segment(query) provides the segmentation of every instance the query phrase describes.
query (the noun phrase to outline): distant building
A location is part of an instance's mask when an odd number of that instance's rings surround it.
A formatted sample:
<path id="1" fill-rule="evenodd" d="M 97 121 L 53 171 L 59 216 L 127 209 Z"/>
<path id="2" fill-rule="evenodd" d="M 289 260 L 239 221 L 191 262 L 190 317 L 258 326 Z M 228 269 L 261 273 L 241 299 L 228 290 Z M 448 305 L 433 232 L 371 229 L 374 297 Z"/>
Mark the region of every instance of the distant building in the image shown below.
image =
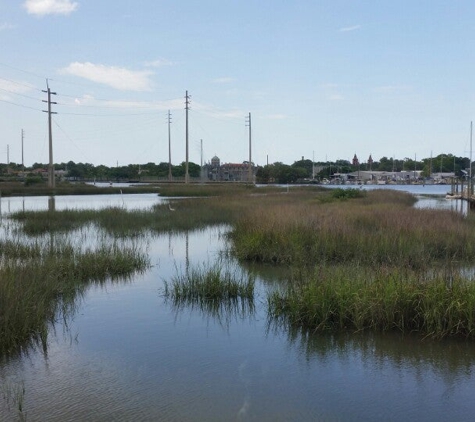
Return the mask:
<path id="1" fill-rule="evenodd" d="M 219 157 L 214 156 L 209 163 L 204 166 L 205 168 L 208 180 L 215 181 L 222 181 L 245 182 L 249 182 L 249 162 L 245 161 L 242 163 L 227 163 L 221 164 Z M 257 167 L 251 162 L 252 182 L 254 182 L 257 170 Z"/>

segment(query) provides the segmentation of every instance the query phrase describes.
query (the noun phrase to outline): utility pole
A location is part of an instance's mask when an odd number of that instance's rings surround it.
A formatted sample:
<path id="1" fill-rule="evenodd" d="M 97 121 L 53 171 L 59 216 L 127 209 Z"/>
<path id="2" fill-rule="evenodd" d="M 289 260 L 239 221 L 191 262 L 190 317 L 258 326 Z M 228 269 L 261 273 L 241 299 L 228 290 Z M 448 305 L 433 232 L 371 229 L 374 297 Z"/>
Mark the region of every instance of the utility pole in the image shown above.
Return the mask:
<path id="1" fill-rule="evenodd" d="M 9 168 L 10 159 L 9 161 L 9 144 L 7 144 L 7 172 L 8 174 L 10 169 Z"/>
<path id="2" fill-rule="evenodd" d="M 252 164 L 252 159 L 251 150 L 252 152 L 251 143 L 251 132 L 252 134 L 251 127 L 251 113 L 249 112 L 248 116 L 246 119 L 246 124 L 249 128 L 249 153 L 248 172 L 248 179 L 249 183 L 253 183 Z"/>
<path id="3" fill-rule="evenodd" d="M 414 168 L 414 181 L 416 181 L 416 173 L 417 157 L 415 153 Z"/>
<path id="4" fill-rule="evenodd" d="M 190 98 L 188 94 L 188 91 L 186 91 L 185 99 L 186 121 L 186 152 L 185 173 L 185 183 L 188 184 L 189 182 L 189 133 L 188 122 L 189 100 Z"/>
<path id="5" fill-rule="evenodd" d="M 170 183 L 172 180 L 172 174 L 171 155 L 171 133 L 170 129 L 171 121 L 171 114 L 169 109 L 167 118 L 168 122 L 168 139 L 169 159 L 169 168 L 168 179 Z"/>
<path id="6" fill-rule="evenodd" d="M 470 181 L 469 182 L 469 187 L 468 192 L 469 190 L 469 195 L 472 195 L 473 188 L 472 177 L 472 141 L 473 127 L 473 123 L 471 120 L 470 125 L 470 160 L 469 177 Z"/>
<path id="7" fill-rule="evenodd" d="M 203 161 L 203 141 L 201 138 L 200 143 L 200 153 L 201 157 L 200 162 L 200 177 L 202 184 L 204 180 Z"/>
<path id="8" fill-rule="evenodd" d="M 312 180 L 316 179 L 315 178 L 315 169 L 314 154 L 314 150 L 312 153 Z"/>
<path id="9" fill-rule="evenodd" d="M 23 173 L 25 169 L 24 164 L 24 131 L 22 128 L 21 133 L 21 143 L 22 161 L 22 167 Z"/>
<path id="10" fill-rule="evenodd" d="M 41 101 L 48 103 L 48 111 L 42 110 L 48 114 L 49 141 L 49 156 L 48 179 L 48 187 L 53 188 L 55 187 L 55 180 L 53 158 L 52 131 L 52 117 L 51 119 L 52 114 L 58 114 L 51 111 L 51 104 L 58 104 L 51 101 L 51 95 L 57 95 L 56 93 L 51 91 L 49 87 L 48 80 L 46 80 L 47 90 L 43 90 L 42 92 L 47 93 L 49 99 Z"/>

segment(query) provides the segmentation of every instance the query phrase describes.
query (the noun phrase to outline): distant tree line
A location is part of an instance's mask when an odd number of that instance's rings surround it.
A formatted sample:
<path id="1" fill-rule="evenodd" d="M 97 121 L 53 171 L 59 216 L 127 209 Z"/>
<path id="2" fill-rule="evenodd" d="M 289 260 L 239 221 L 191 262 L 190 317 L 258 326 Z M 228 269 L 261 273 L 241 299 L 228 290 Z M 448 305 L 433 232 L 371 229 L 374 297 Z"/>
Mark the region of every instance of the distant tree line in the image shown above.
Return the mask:
<path id="1" fill-rule="evenodd" d="M 278 183 L 282 184 L 293 183 L 314 178 L 317 180 L 329 179 L 337 173 L 349 173 L 359 171 L 385 171 L 390 172 L 411 171 L 415 170 L 422 171 L 422 177 L 428 177 L 433 173 L 449 173 L 454 172 L 458 177 L 463 175 L 462 170 L 466 170 L 470 165 L 470 160 L 466 157 L 456 157 L 451 154 L 441 154 L 436 157 L 429 158 L 425 158 L 419 161 L 410 158 L 398 159 L 383 157 L 378 161 L 354 164 L 347 160 L 338 160 L 334 162 L 317 162 L 313 163 L 311 159 L 304 159 L 297 161 L 290 165 L 278 162 L 260 167 L 257 172 L 257 181 L 260 183 Z"/>
<path id="2" fill-rule="evenodd" d="M 95 166 L 89 163 L 77 163 L 70 161 L 66 163 L 58 163 L 54 165 L 56 171 L 62 170 L 66 172 L 66 178 L 74 180 L 100 180 L 104 181 L 129 180 L 138 180 L 150 178 L 168 178 L 169 172 L 169 164 L 163 162 L 158 165 L 154 163 L 138 164 L 131 164 L 124 166 L 109 167 L 102 165 Z M 23 170 L 21 164 L 11 163 L 7 166 L 6 164 L 0 164 L 0 173 L 4 174 L 9 173 L 18 172 Z M 185 177 L 185 162 L 178 165 L 172 165 L 172 177 L 177 178 Z M 190 177 L 200 177 L 200 165 L 189 162 L 188 169 Z M 30 167 L 26 168 L 25 172 L 32 172 L 37 169 L 47 169 L 49 164 L 39 163 L 35 163 Z"/>
<path id="3" fill-rule="evenodd" d="M 383 157 L 378 161 L 374 161 L 370 163 L 364 162 L 355 165 L 347 160 L 337 160 L 333 162 L 313 162 L 309 159 L 304 159 L 297 161 L 290 165 L 278 162 L 259 167 L 256 176 L 256 182 L 261 183 L 278 183 L 282 184 L 293 183 L 314 178 L 318 180 L 329 179 L 337 173 L 348 173 L 363 170 L 395 172 L 417 170 L 422 172 L 423 177 L 428 177 L 432 173 L 442 172 L 447 173 L 454 172 L 458 176 L 462 175 L 462 170 L 467 170 L 470 164 L 469 157 L 456 157 L 451 154 L 441 154 L 432 158 L 424 158 L 419 161 L 410 158 L 398 159 Z M 71 161 L 55 164 L 55 170 L 62 170 L 66 172 L 66 178 L 74 180 L 91 180 L 106 181 L 129 180 L 168 179 L 169 164 L 165 162 L 158 163 L 132 164 L 124 166 L 108 167 L 104 165 L 95 166 L 89 163 L 76 163 Z M 0 174 L 6 175 L 23 171 L 22 164 L 12 163 L 6 164 L 0 162 Z M 185 161 L 178 165 L 172 165 L 172 178 L 185 178 Z M 200 178 L 200 165 L 189 161 L 189 174 L 191 178 Z M 24 169 L 26 173 L 32 172 L 37 169 L 47 169 L 48 165 L 43 163 L 36 163 Z"/>

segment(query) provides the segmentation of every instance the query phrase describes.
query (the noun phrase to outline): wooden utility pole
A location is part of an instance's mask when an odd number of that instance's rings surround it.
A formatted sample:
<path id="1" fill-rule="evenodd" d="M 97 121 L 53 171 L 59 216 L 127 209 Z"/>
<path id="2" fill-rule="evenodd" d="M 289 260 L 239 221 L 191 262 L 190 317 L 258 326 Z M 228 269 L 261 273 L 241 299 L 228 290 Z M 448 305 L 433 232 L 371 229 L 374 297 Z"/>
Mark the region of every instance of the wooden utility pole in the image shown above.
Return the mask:
<path id="1" fill-rule="evenodd" d="M 246 119 L 246 124 L 249 128 L 249 151 L 248 172 L 248 182 L 251 183 L 253 182 L 252 165 L 252 150 L 251 146 L 252 144 L 252 140 L 251 117 L 251 113 L 249 112 L 248 116 Z"/>
<path id="2" fill-rule="evenodd" d="M 21 149 L 22 163 L 22 167 L 23 173 L 25 169 L 24 164 L 24 131 L 22 128 L 21 133 Z"/>
<path id="3" fill-rule="evenodd" d="M 49 156 L 48 179 L 48 187 L 53 188 L 55 187 L 55 180 L 53 159 L 53 155 L 52 132 L 52 117 L 51 119 L 52 114 L 58 114 L 51 111 L 51 104 L 58 104 L 51 101 L 51 95 L 58 95 L 54 92 L 51 92 L 48 84 L 48 80 L 46 80 L 47 86 L 47 90 L 41 91 L 48 94 L 48 100 L 42 100 L 43 102 L 47 102 L 48 106 L 48 110 L 42 110 L 48 113 L 48 118 L 49 140 Z"/>
<path id="4" fill-rule="evenodd" d="M 189 101 L 188 91 L 186 91 L 185 100 L 186 120 L 186 152 L 185 173 L 185 183 L 188 184 L 189 182 L 189 136 L 188 121 Z"/>
<path id="5" fill-rule="evenodd" d="M 168 110 L 168 114 L 167 118 L 168 122 L 168 139 L 169 159 L 169 168 L 168 179 L 170 183 L 172 180 L 172 173 L 171 154 L 171 133 L 170 129 L 171 121 L 171 117 L 170 110 Z"/>
<path id="6" fill-rule="evenodd" d="M 201 138 L 200 143 L 200 153 L 201 157 L 200 162 L 200 179 L 202 183 L 203 181 L 204 177 L 203 164 L 203 141 Z"/>
<path id="7" fill-rule="evenodd" d="M 472 172 L 472 141 L 473 127 L 473 123 L 471 120 L 470 127 L 470 160 L 469 177 L 469 181 L 468 188 L 469 196 L 471 196 L 473 192 Z"/>

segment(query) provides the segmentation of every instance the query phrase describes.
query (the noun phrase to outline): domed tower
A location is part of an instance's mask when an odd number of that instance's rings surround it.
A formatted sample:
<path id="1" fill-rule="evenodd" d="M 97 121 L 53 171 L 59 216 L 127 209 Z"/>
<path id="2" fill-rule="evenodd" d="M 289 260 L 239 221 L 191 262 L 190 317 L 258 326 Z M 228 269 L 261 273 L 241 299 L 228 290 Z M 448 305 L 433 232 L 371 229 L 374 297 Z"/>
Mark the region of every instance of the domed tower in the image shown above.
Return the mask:
<path id="1" fill-rule="evenodd" d="M 220 166 L 220 159 L 216 156 L 214 156 L 211 160 L 211 166 L 214 168 L 216 168 Z"/>

